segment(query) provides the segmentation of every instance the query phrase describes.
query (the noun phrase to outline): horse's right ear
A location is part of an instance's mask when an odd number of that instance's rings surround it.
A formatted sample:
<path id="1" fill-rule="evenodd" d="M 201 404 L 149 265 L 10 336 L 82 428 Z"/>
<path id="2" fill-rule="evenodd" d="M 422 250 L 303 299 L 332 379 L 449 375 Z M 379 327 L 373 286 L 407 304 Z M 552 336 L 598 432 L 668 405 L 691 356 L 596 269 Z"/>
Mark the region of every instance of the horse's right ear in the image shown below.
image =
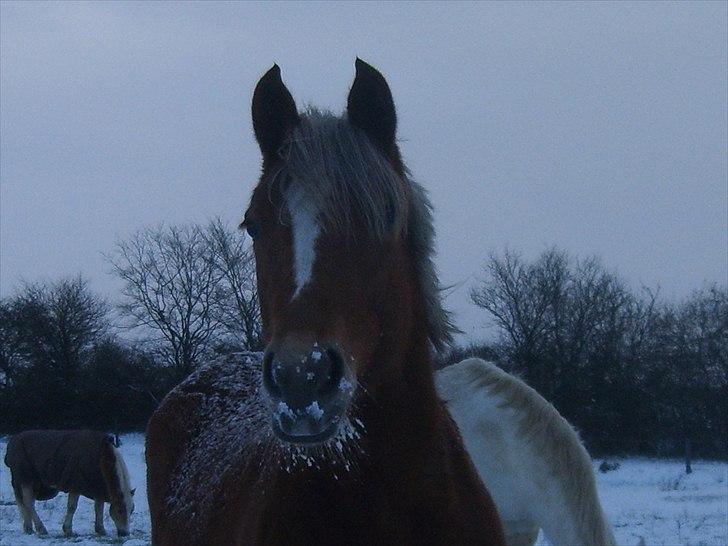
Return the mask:
<path id="1" fill-rule="evenodd" d="M 252 103 L 252 118 L 254 131 L 265 163 L 275 159 L 284 140 L 300 120 L 294 100 L 282 81 L 278 65 L 274 64 L 259 81 L 254 91 Z"/>
<path id="2" fill-rule="evenodd" d="M 396 131 L 396 113 L 394 103 L 390 89 L 383 75 L 369 64 L 357 58 L 355 63 L 356 73 L 347 101 L 347 116 L 351 123 L 361 128 L 388 157 L 393 158 L 399 157 L 395 141 Z"/>

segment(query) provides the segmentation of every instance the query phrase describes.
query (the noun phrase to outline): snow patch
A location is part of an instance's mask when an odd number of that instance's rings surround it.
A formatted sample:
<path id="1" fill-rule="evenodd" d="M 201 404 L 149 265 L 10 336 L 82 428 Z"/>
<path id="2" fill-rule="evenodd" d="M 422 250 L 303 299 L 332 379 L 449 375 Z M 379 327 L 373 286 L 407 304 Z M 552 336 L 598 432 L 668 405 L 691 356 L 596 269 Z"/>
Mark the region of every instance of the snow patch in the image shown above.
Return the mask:
<path id="1" fill-rule="evenodd" d="M 313 401 L 306 409 L 306 413 L 314 419 L 319 420 L 323 417 L 324 411 L 320 407 L 317 401 Z"/>
<path id="2" fill-rule="evenodd" d="M 296 415 L 286 403 L 280 400 L 277 407 L 278 417 L 285 415 L 291 419 L 295 419 Z"/>

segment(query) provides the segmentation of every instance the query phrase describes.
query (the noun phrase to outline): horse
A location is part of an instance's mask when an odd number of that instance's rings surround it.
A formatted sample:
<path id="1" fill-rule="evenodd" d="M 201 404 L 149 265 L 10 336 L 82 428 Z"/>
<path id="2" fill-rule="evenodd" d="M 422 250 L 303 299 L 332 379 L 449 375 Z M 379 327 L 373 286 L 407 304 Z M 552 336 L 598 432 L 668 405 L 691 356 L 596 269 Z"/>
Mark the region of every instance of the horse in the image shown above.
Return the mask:
<path id="1" fill-rule="evenodd" d="M 11 481 L 16 501 L 23 523 L 24 533 L 33 534 L 33 524 L 38 535 L 45 535 L 49 533 L 35 510 L 35 501 L 52 499 L 61 491 L 68 493 L 67 510 L 62 526 L 63 533 L 67 536 L 73 535 L 72 520 L 81 494 L 95 502 L 95 533 L 102 535 L 106 534 L 103 523 L 104 503 L 110 503 L 109 513 L 116 526 L 118 535 L 122 537 L 129 535 L 129 520 L 134 508 L 133 500 L 134 490 L 130 488 L 128 471 L 120 452 L 114 445 L 113 437 L 101 432 L 86 430 L 28 430 L 12 436 L 8 442 L 4 462 L 11 470 Z"/>
<path id="2" fill-rule="evenodd" d="M 465 450 L 456 425 L 437 395 L 433 377 L 433 350 L 449 342 L 454 329 L 444 307 L 432 257 L 434 235 L 431 206 L 424 189 L 410 177 L 396 142 L 396 111 L 389 86 L 380 72 L 358 58 L 344 116 L 309 108 L 300 114 L 276 64 L 259 80 L 252 98 L 253 130 L 262 154 L 262 173 L 241 224 L 252 240 L 266 349 L 261 358 L 241 355 L 204 367 L 168 395 L 148 423 L 146 441 L 147 476 L 153 543 L 157 545 L 357 545 L 390 544 L 506 546 L 497 510 Z"/>
<path id="3" fill-rule="evenodd" d="M 528 385 L 489 362 L 476 358 L 471 358 L 437 371 L 436 386 L 458 426 L 468 453 L 472 458 L 481 478 L 493 497 L 503 523 L 508 546 L 533 546 L 541 529 L 553 546 L 597 545 L 612 546 L 616 544 L 612 531 L 599 501 L 590 457 L 575 431 L 553 406 Z"/>

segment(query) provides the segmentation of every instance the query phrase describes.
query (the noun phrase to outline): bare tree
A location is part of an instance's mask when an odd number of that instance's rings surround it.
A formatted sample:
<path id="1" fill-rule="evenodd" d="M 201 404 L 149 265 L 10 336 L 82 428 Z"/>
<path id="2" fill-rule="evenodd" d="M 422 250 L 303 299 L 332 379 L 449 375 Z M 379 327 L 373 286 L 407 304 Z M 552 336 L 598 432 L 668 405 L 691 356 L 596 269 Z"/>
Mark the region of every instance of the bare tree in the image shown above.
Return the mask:
<path id="1" fill-rule="evenodd" d="M 216 349 L 258 349 L 261 344 L 260 308 L 257 297 L 253 259 L 242 238 L 233 232 L 217 218 L 205 227 L 194 225 L 148 228 L 117 244 L 117 253 L 109 259 L 115 272 L 124 282 L 121 312 L 132 320 L 130 326 L 155 332 L 157 344 L 168 363 L 176 366 L 182 375 L 191 372 L 201 359 Z"/>
<path id="2" fill-rule="evenodd" d="M 728 385 L 728 288 L 719 286 L 714 284 L 703 289 L 693 292 L 690 297 L 681 307 L 681 313 L 685 327 L 689 333 L 691 349 L 699 363 L 701 371 L 707 381 L 717 385 Z"/>
<path id="3" fill-rule="evenodd" d="M 566 273 L 566 257 L 554 250 L 547 251 L 536 264 L 526 264 L 518 253 L 506 250 L 502 257 L 492 253 L 485 267 L 484 276 L 477 287 L 473 288 L 470 294 L 473 302 L 490 313 L 496 325 L 506 337 L 504 345 L 508 353 L 508 357 L 526 376 L 527 381 L 543 393 L 547 392 L 551 383 L 549 377 L 551 373 L 543 359 L 549 326 L 549 308 L 563 296 Z"/>
<path id="4" fill-rule="evenodd" d="M 243 237 L 231 231 L 218 217 L 210 223 L 204 233 L 208 245 L 213 255 L 215 264 L 221 275 L 216 307 L 217 317 L 226 330 L 233 338 L 235 345 L 248 350 L 259 350 L 263 344 L 259 301 L 257 291 L 253 256 Z"/>
<path id="5" fill-rule="evenodd" d="M 117 243 L 117 254 L 110 258 L 114 273 L 125 282 L 121 293 L 125 299 L 120 306 L 121 312 L 131 319 L 131 326 L 156 332 L 162 352 L 168 363 L 177 367 L 182 375 L 190 373 L 221 330 L 221 324 L 215 317 L 214 309 L 222 273 L 202 231 L 197 225 L 148 228 L 138 232 L 128 240 Z"/>
<path id="6" fill-rule="evenodd" d="M 65 388 L 71 387 L 79 370 L 86 362 L 93 345 L 108 329 L 108 306 L 104 300 L 90 291 L 86 280 L 79 276 L 50 284 L 42 283 L 26 284 L 15 294 L 4 301 L 1 308 L 2 322 L 0 326 L 0 366 L 7 380 L 12 380 L 25 370 L 32 369 L 38 380 L 56 380 Z"/>
<path id="7" fill-rule="evenodd" d="M 711 441 L 722 442 L 724 449 L 728 430 L 725 417 L 728 413 L 728 312 L 728 291 L 716 285 L 692 293 L 690 297 L 681 304 L 664 304 L 661 308 L 653 331 L 650 352 L 650 363 L 655 372 L 653 384 L 657 385 L 664 397 L 658 401 L 660 414 L 665 421 L 671 423 L 671 436 L 681 439 L 684 449 L 687 473 L 691 472 L 691 455 L 693 442 L 697 440 L 703 445 Z"/>
<path id="8" fill-rule="evenodd" d="M 14 320 L 13 311 L 9 300 L 0 302 L 0 386 L 7 386 L 12 385 L 23 364 L 23 359 L 18 332 L 13 324 Z"/>
<path id="9" fill-rule="evenodd" d="M 14 417 L 0 425 L 7 430 L 23 422 L 31 421 L 36 425 L 46 426 L 72 423 L 71 416 L 77 412 L 79 391 L 83 374 L 91 358 L 95 345 L 109 329 L 107 303 L 90 290 L 86 280 L 78 276 L 53 283 L 40 283 L 26 284 L 2 302 L 0 328 L 1 375 L 5 376 L 3 410 Z"/>
<path id="10" fill-rule="evenodd" d="M 551 248 L 529 263 L 513 252 L 490 256 L 479 284 L 470 292 L 473 302 L 488 312 L 503 336 L 500 351 L 507 365 L 518 371 L 582 431 L 586 440 L 598 450 L 664 453 L 685 453 L 688 472 L 693 448 L 703 454 L 725 454 L 728 429 L 728 296 L 725 287 L 712 286 L 696 292 L 682 304 L 661 303 L 653 291 L 634 292 L 595 258 L 583 260 L 571 258 L 564 252 Z"/>
<path id="11" fill-rule="evenodd" d="M 53 358 L 59 367 L 70 372 L 76 369 L 81 365 L 85 353 L 90 350 L 92 346 L 108 329 L 107 315 L 109 310 L 106 302 L 90 291 L 86 280 L 79 276 L 73 279 L 63 280 L 55 284 L 48 293 L 47 304 L 53 330 Z"/>
<path id="12" fill-rule="evenodd" d="M 596 425 L 607 410 L 596 403 L 598 397 L 604 398 L 611 387 L 610 380 L 626 378 L 622 367 L 626 336 L 636 324 L 630 317 L 636 318 L 643 306 L 614 274 L 608 273 L 597 258 L 571 259 L 566 252 L 550 248 L 529 264 L 514 252 L 506 251 L 502 256 L 491 255 L 480 283 L 470 292 L 473 302 L 490 313 L 503 336 L 502 346 L 509 365 L 524 374 L 527 381 L 579 425 Z"/>

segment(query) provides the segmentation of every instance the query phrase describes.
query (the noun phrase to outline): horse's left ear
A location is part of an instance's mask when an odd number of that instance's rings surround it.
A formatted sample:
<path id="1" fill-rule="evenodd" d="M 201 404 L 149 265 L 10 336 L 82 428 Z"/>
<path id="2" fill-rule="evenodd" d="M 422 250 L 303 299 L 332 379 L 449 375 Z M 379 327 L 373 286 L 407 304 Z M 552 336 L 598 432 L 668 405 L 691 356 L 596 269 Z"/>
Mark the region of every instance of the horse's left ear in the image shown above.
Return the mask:
<path id="1" fill-rule="evenodd" d="M 349 121 L 363 130 L 381 149 L 390 159 L 398 156 L 395 140 L 396 132 L 396 115 L 394 103 L 390 89 L 385 79 L 381 73 L 358 57 L 355 64 L 356 68 L 356 75 L 348 97 L 347 106 L 347 113 Z"/>
<path id="2" fill-rule="evenodd" d="M 258 142 L 265 162 L 270 162 L 277 158 L 280 147 L 292 129 L 298 124 L 300 120 L 294 100 L 281 78 L 280 68 L 275 64 L 259 81 L 254 92 L 252 102 L 252 118 L 255 135 Z"/>
<path id="3" fill-rule="evenodd" d="M 131 495 L 133 496 L 135 494 L 136 488 L 132 488 L 134 489 L 131 489 Z"/>

